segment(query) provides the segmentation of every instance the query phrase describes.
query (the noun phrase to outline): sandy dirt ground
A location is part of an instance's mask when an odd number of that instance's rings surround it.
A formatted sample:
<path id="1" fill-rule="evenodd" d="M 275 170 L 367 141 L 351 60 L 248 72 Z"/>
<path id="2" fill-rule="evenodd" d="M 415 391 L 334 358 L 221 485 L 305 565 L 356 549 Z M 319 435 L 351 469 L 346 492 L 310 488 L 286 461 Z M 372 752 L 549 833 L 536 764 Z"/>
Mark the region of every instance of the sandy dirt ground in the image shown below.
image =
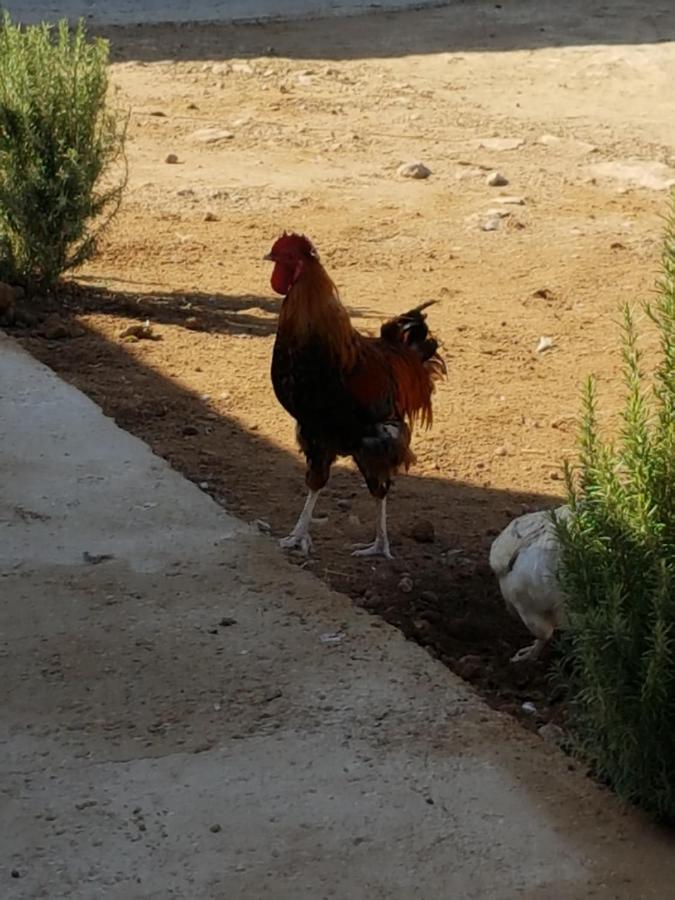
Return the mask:
<path id="1" fill-rule="evenodd" d="M 294 425 L 274 399 L 268 373 L 279 301 L 272 296 L 264 255 L 282 228 L 302 230 L 313 238 L 359 329 L 376 330 L 383 318 L 429 298 L 440 301 L 428 316 L 444 347 L 450 375 L 437 394 L 434 429 L 415 438 L 418 466 L 395 485 L 390 504 L 394 562 L 354 560 L 347 545 L 371 537 L 374 515 L 367 493 L 350 465 L 337 468 L 318 512 L 329 520 L 315 529 L 315 555 L 298 563 L 403 629 L 477 686 L 498 706 L 519 714 L 524 700 L 534 700 L 540 715 L 524 718 L 535 727 L 557 713 L 547 676 L 550 660 L 516 670 L 507 659 L 529 636 L 504 611 L 485 561 L 491 539 L 516 514 L 559 502 L 561 458 L 574 453 L 580 384 L 585 373 L 596 373 L 609 427 L 615 426 L 621 397 L 617 320 L 621 302 L 647 300 L 654 287 L 669 186 L 675 183 L 675 10 L 667 3 L 550 3 L 474 4 L 351 19 L 257 26 L 167 26 L 109 29 L 118 102 L 129 109 L 129 191 L 100 256 L 75 277 L 65 320 L 17 330 L 26 346 L 235 513 L 280 535 L 289 531 L 304 497 L 303 467 L 294 445 Z M 119 336 L 131 323 L 149 319 L 158 340 L 130 341 Z M 426 181 L 399 177 L 398 166 L 419 159 L 433 171 Z M 509 184 L 490 187 L 486 178 L 496 170 Z M 536 352 L 540 337 L 552 339 L 551 350 Z"/>

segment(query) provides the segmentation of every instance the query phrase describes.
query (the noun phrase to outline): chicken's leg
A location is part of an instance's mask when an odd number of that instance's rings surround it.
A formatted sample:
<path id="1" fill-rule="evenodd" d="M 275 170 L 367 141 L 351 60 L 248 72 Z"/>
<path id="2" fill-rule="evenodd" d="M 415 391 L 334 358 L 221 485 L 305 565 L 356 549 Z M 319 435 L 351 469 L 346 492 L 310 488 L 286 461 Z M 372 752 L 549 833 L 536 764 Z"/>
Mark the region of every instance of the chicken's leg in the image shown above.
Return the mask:
<path id="1" fill-rule="evenodd" d="M 312 548 L 312 541 L 309 531 L 309 527 L 312 520 L 312 514 L 321 490 L 314 490 L 310 489 L 302 511 L 291 533 L 286 537 L 280 540 L 280 546 L 284 549 L 299 549 L 304 555 L 308 555 Z"/>
<path id="2" fill-rule="evenodd" d="M 391 552 L 387 533 L 386 510 L 386 496 L 382 498 L 376 498 L 377 511 L 376 524 L 376 537 L 374 543 L 365 545 L 361 544 L 353 545 L 358 549 L 355 549 L 352 555 L 365 557 L 372 556 L 382 556 L 388 559 L 394 559 Z"/>
<path id="3" fill-rule="evenodd" d="M 512 656 L 510 661 L 515 663 L 527 661 L 533 661 L 538 659 L 543 649 L 547 645 L 547 640 L 537 639 L 533 643 L 522 648 L 515 654 Z"/>

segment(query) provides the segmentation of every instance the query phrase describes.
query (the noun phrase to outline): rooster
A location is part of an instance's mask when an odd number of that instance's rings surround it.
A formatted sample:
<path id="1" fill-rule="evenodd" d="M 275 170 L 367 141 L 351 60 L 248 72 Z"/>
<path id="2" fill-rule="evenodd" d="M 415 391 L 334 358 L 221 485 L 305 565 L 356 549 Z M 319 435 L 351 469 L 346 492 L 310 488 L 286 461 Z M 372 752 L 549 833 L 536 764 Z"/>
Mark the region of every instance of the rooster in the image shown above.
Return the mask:
<path id="1" fill-rule="evenodd" d="M 294 529 L 280 544 L 284 549 L 298 549 L 306 555 L 311 550 L 310 523 L 319 494 L 329 479 L 331 467 L 337 457 L 353 457 L 377 506 L 375 542 L 357 546 L 354 555 L 392 557 L 387 531 L 386 500 L 393 476 L 401 468 L 407 469 L 416 460 L 410 448 L 412 426 L 417 422 L 428 428 L 432 423 L 432 396 L 436 381 L 446 373 L 445 363 L 438 353 L 438 343 L 429 333 L 423 312 L 429 302 L 383 324 L 379 338 L 363 336 L 352 327 L 348 314 L 312 243 L 303 235 L 283 233 L 265 258 L 275 263 L 270 281 L 274 290 L 285 297 L 281 307 L 271 369 L 272 381 L 277 399 L 297 423 L 297 440 L 306 458 L 307 499 Z"/>

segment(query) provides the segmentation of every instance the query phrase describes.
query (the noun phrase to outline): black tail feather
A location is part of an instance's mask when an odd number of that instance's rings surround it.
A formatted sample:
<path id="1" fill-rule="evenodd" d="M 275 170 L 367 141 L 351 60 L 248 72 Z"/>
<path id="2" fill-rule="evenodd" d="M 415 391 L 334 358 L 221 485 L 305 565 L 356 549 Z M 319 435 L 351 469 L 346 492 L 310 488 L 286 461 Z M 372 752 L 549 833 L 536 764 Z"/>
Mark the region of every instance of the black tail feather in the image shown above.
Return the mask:
<path id="1" fill-rule="evenodd" d="M 438 367 L 444 374 L 446 370 L 444 361 L 438 354 L 439 345 L 437 340 L 430 334 L 423 311 L 438 301 L 432 300 L 423 303 L 411 310 L 383 324 L 380 333 L 382 339 L 393 343 L 404 343 L 417 352 L 423 362 L 433 361 L 434 367 Z"/>

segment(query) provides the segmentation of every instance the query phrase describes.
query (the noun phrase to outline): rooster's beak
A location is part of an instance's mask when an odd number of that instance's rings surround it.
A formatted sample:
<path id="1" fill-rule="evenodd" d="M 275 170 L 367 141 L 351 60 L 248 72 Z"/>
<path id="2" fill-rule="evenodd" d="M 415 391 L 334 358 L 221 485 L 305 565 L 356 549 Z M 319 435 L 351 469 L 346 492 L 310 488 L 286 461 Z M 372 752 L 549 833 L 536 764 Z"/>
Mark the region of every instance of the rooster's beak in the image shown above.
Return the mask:
<path id="1" fill-rule="evenodd" d="M 274 259 L 271 253 L 267 253 L 263 258 L 263 261 L 274 261 Z"/>

